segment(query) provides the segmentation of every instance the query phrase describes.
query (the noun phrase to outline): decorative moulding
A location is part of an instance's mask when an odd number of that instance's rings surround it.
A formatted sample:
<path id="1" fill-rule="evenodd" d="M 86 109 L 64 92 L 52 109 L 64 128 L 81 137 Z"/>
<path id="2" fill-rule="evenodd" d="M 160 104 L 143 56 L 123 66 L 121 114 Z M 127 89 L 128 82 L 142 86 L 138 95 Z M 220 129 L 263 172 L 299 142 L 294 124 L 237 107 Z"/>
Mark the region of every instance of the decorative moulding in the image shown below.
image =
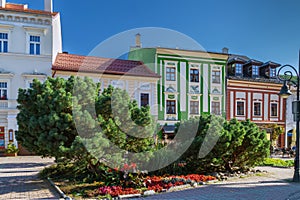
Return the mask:
<path id="1" fill-rule="evenodd" d="M 28 26 L 23 26 L 24 29 L 28 32 L 38 32 L 44 34 L 45 36 L 47 32 L 47 28 L 36 27 Z"/>
<path id="2" fill-rule="evenodd" d="M 14 27 L 13 25 L 4 24 L 0 24 L 0 29 L 12 30 Z"/>

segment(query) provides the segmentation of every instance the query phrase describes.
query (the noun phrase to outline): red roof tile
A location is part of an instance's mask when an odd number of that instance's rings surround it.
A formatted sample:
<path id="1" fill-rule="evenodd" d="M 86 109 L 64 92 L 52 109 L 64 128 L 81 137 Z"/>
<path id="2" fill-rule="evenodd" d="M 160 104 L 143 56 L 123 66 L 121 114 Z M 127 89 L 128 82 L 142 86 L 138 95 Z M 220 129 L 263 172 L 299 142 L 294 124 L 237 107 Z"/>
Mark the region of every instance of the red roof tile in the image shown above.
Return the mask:
<path id="1" fill-rule="evenodd" d="M 40 10 L 35 10 L 29 9 L 25 7 L 23 6 L 25 5 L 19 4 L 6 3 L 5 7 L 1 7 L 0 5 L 0 10 L 12 11 L 21 12 L 36 14 L 47 15 L 54 16 L 58 14 L 58 12 L 51 12 Z"/>
<path id="2" fill-rule="evenodd" d="M 83 56 L 71 54 L 63 53 L 59 53 L 56 58 L 55 62 L 52 67 L 52 71 L 53 70 L 76 72 L 100 73 L 106 74 L 125 75 L 131 76 L 152 77 L 159 78 L 160 76 L 153 72 L 145 65 L 142 62 L 138 61 L 127 60 L 115 59 L 96 57 L 90 56 Z"/>

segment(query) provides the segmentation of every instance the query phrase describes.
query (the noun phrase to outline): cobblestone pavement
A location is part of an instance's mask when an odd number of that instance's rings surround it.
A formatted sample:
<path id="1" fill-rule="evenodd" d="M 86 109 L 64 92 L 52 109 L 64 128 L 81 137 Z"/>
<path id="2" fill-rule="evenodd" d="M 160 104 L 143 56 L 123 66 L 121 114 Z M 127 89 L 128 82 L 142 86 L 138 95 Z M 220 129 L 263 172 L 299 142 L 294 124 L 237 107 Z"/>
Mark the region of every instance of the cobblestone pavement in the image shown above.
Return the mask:
<path id="1" fill-rule="evenodd" d="M 159 195 L 150 196 L 146 198 L 138 198 L 148 200 L 153 199 L 192 200 L 232 200 L 234 199 L 243 200 L 300 200 L 300 183 L 292 183 L 293 172 L 293 168 L 281 168 L 263 167 L 259 167 L 260 170 L 265 170 L 269 173 L 261 173 L 260 176 L 256 175 L 243 178 L 236 178 L 226 181 L 213 184 L 200 186 L 199 188 L 180 191 L 176 192 L 159 194 Z"/>
<path id="2" fill-rule="evenodd" d="M 41 158 L 37 156 L 18 156 L 16 157 L 0 157 L 0 199 L 15 199 L 13 200 L 22 199 L 59 199 L 59 196 L 56 192 L 50 185 L 47 181 L 43 181 L 37 177 L 38 172 L 44 168 L 44 167 L 53 163 L 53 159 L 45 158 Z"/>

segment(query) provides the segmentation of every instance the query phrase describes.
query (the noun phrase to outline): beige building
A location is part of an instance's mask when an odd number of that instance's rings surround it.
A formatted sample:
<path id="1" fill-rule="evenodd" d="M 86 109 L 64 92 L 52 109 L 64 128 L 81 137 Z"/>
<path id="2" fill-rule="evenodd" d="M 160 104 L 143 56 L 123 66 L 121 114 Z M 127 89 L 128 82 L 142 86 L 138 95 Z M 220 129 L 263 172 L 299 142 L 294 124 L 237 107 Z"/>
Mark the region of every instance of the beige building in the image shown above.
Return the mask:
<path id="1" fill-rule="evenodd" d="M 151 113 L 156 119 L 158 114 L 157 105 L 157 83 L 160 77 L 160 76 L 148 69 L 142 62 L 138 61 L 105 58 L 89 56 L 83 56 L 64 53 L 59 53 L 52 67 L 52 77 L 58 77 L 67 78 L 72 75 L 81 77 L 88 76 L 96 82 L 100 82 L 102 90 L 110 85 L 126 90 L 132 98 L 136 100 L 139 106 L 149 105 Z"/>

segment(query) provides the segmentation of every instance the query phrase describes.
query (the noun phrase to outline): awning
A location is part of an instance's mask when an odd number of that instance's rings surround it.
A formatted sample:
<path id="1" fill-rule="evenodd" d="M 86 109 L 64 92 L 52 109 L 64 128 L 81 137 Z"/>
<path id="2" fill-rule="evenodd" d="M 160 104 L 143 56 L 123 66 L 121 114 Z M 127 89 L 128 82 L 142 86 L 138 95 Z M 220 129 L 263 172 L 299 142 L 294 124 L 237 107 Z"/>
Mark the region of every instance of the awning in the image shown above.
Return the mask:
<path id="1" fill-rule="evenodd" d="M 163 128 L 163 133 L 167 134 L 171 134 L 175 133 L 175 125 L 165 125 Z"/>

